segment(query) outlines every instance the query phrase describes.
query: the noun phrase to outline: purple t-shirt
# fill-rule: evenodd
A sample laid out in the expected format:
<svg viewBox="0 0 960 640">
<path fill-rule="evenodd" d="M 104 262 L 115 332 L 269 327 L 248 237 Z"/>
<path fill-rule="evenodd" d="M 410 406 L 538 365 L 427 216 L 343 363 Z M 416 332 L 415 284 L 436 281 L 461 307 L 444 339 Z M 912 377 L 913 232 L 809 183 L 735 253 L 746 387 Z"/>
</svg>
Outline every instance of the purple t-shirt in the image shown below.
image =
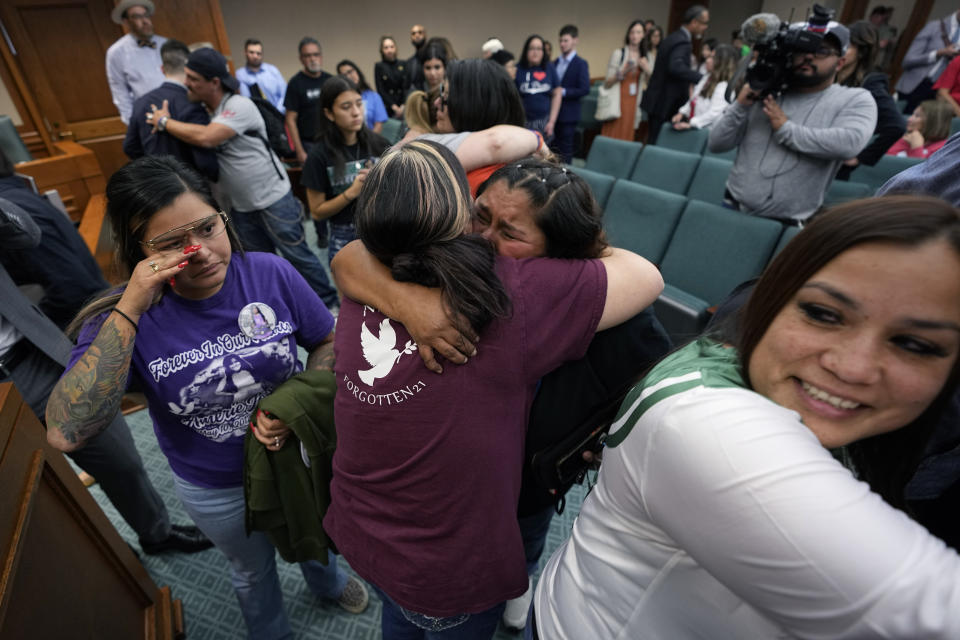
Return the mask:
<svg viewBox="0 0 960 640">
<path fill-rule="evenodd" d="M 564 362 L 583 357 L 600 320 L 606 295 L 606 272 L 599 261 L 497 259 L 497 270 L 513 302 L 512 317 L 493 321 L 481 335 L 478 355 L 465 366 L 447 365 L 441 376 L 426 370 L 406 329 L 370 307 L 343 299 L 335 340 L 337 391 L 335 410 L 338 443 L 333 463 L 332 500 L 323 525 L 351 567 L 405 608 L 435 617 L 478 612 L 523 593 L 527 587 L 524 553 L 516 517 L 526 425 L 537 380 Z"/>
<path fill-rule="evenodd" d="M 237 487 L 242 484 L 243 438 L 258 401 L 303 367 L 296 358 L 298 343 L 309 350 L 317 345 L 331 332 L 335 321 L 317 295 L 289 263 L 273 254 L 249 253 L 244 257 L 233 255 L 222 290 L 204 300 L 189 300 L 169 292 L 140 319 L 127 385 L 145 393 L 158 442 L 176 475 L 192 483 L 207 488 Z M 85 352 L 97 334 L 104 316 L 90 320 L 81 330 L 69 367 Z"/>
</svg>

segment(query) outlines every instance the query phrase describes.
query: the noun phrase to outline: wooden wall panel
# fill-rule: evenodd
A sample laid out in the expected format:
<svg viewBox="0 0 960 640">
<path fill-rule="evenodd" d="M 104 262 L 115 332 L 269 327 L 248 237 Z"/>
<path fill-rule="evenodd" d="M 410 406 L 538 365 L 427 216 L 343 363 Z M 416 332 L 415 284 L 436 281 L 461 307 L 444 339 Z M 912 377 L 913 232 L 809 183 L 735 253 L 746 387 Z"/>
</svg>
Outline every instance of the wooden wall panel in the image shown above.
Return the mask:
<svg viewBox="0 0 960 640">
<path fill-rule="evenodd" d="M 33 75 L 39 72 L 44 74 L 52 90 L 56 92 L 66 122 L 70 122 L 115 116 L 116 111 L 111 99 L 105 72 L 106 49 L 98 38 L 89 6 L 76 5 L 63 7 L 24 7 L 19 11 L 26 37 L 33 43 L 39 69 L 33 69 Z"/>
</svg>

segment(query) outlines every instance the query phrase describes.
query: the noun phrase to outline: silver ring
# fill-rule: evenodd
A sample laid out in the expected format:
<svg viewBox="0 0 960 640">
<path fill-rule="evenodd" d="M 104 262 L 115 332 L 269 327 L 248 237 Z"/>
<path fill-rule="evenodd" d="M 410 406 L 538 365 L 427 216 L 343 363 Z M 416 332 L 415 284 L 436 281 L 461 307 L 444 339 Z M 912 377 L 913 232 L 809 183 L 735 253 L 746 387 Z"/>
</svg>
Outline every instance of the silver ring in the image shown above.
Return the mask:
<svg viewBox="0 0 960 640">
<path fill-rule="evenodd" d="M 280 441 L 279 436 L 275 436 L 275 447 L 279 448 L 280 446 Z"/>
<path fill-rule="evenodd" d="M 148 265 L 154 273 L 158 273 L 160 269 L 159 265 L 154 261 L 149 261 Z"/>
</svg>

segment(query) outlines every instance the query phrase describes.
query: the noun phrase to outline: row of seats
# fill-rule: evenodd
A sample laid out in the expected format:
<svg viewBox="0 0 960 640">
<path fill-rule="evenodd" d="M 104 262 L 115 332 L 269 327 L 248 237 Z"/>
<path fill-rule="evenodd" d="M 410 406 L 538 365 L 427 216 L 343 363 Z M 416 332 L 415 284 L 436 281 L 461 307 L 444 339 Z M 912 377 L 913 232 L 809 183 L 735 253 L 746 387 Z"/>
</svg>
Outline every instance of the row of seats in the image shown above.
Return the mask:
<svg viewBox="0 0 960 640">
<path fill-rule="evenodd" d="M 706 131 L 677 132 L 670 130 L 674 134 L 659 138 L 657 145 L 647 145 L 600 136 L 596 137 L 584 165 L 589 170 L 619 179 L 626 179 L 712 202 L 720 202 L 733 159 L 715 154 L 702 154 L 688 150 L 701 146 L 677 143 L 688 135 L 705 140 Z M 855 171 L 856 180 L 848 182 L 835 180 L 826 194 L 825 204 L 834 204 L 856 198 L 869 196 L 894 175 L 923 160 L 885 155 L 874 167 L 862 166 Z"/>
<path fill-rule="evenodd" d="M 634 160 L 612 150 L 599 158 L 591 153 L 585 168 L 579 172 L 590 184 L 599 203 L 604 208 L 615 179 L 623 179 L 699 200 L 718 204 L 722 201 L 728 176 L 733 164 L 732 160 L 716 157 L 702 156 L 669 149 L 658 146 L 647 146 Z M 832 205 L 869 196 L 874 192 L 869 186 L 854 182 L 834 181 L 826 194 L 825 204 Z M 621 141 L 598 137 L 593 148 L 610 146 L 618 151 L 636 152 Z M 626 172 L 632 161 L 633 168 Z"/>
<path fill-rule="evenodd" d="M 612 178 L 583 169 L 573 170 L 586 179 L 605 204 L 605 229 L 611 243 L 639 254 L 658 265 L 666 283 L 665 290 L 655 304 L 656 313 L 676 343 L 682 343 L 701 332 L 710 316 L 709 308 L 721 302 L 737 285 L 760 274 L 768 262 L 800 229 L 771 219 L 740 214 L 711 203 L 629 180 Z"/>
</svg>

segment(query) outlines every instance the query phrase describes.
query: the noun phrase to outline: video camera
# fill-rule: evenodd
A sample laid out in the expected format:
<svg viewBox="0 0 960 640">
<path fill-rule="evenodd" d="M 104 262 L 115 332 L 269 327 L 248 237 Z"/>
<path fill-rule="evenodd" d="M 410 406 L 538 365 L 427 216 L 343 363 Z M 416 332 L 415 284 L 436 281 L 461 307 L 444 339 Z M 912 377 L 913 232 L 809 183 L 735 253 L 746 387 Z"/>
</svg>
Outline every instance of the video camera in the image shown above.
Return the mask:
<svg viewBox="0 0 960 640">
<path fill-rule="evenodd" d="M 814 53 L 820 48 L 829 23 L 833 17 L 833 12 L 816 3 L 807 22 L 793 25 L 782 21 L 774 14 L 757 14 L 747 19 L 741 27 L 741 37 L 757 54 L 756 60 L 746 66 L 745 79 L 755 92 L 763 96 L 780 94 L 789 88 L 789 72 L 793 65 L 793 55 L 799 53 Z M 734 87 L 735 83 L 731 82 L 730 87 Z"/>
</svg>

